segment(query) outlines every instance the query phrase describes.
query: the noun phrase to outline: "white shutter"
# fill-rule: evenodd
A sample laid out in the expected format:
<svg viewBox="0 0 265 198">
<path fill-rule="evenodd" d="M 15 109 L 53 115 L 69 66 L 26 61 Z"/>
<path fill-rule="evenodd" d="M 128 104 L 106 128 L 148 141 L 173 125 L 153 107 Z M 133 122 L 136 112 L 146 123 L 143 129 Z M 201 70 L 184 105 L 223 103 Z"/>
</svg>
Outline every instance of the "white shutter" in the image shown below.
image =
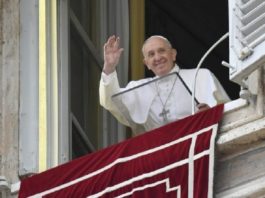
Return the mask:
<svg viewBox="0 0 265 198">
<path fill-rule="evenodd" d="M 230 42 L 229 51 L 229 59 L 230 65 L 234 67 L 230 69 L 230 79 L 235 82 L 241 84 L 242 80 L 248 76 L 252 72 L 259 67 L 265 64 L 265 0 L 229 0 L 229 44 Z"/>
</svg>

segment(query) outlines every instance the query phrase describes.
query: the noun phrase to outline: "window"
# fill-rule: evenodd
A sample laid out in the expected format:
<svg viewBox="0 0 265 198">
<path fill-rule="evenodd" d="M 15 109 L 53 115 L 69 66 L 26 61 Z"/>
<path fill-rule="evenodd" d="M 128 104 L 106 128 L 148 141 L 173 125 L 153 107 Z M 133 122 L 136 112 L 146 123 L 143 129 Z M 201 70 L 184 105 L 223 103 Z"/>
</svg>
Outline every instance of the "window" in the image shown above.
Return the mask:
<svg viewBox="0 0 265 198">
<path fill-rule="evenodd" d="M 265 61 L 265 2 L 262 0 L 250 1 L 252 0 L 234 0 L 229 2 L 229 21 L 230 25 L 229 29 L 230 35 L 230 64 L 233 68 L 230 69 L 230 79 L 242 85 L 242 81 L 252 72 L 260 66 L 264 65 Z"/>
<path fill-rule="evenodd" d="M 124 55 L 125 59 L 121 60 L 122 65 L 117 72 L 123 83 L 126 83 L 128 74 L 128 47 L 129 40 L 128 9 L 128 1 L 122 0 L 112 2 L 100 0 L 70 0 L 69 5 L 70 29 L 70 43 L 69 48 L 70 64 L 69 69 L 70 87 L 69 91 L 70 103 L 70 159 L 75 158 L 102 148 L 125 138 L 126 134 L 125 127 L 121 126 L 114 118 L 99 105 L 98 91 L 103 63 L 102 56 L 102 48 L 108 37 L 113 34 L 117 34 L 121 36 L 121 41 L 125 49 Z"/>
<path fill-rule="evenodd" d="M 94 151 L 103 146 L 100 138 L 101 128 L 101 112 L 99 108 L 98 90 L 102 64 L 100 53 L 99 43 L 100 25 L 95 21 L 99 21 L 99 14 L 97 9 L 98 3 L 96 0 L 91 1 L 73 0 L 70 3 L 70 44 L 69 48 L 70 52 L 70 101 L 71 99 L 70 108 L 71 112 L 70 121 L 70 131 L 71 149 L 72 153 L 70 158 L 75 158 Z"/>
</svg>

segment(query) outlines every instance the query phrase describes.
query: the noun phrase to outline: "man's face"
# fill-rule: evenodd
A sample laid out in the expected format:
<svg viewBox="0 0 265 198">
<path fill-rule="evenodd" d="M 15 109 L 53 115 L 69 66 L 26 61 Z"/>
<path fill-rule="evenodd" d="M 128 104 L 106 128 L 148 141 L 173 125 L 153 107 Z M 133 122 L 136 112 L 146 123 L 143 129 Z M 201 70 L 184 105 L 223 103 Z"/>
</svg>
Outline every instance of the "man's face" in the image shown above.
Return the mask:
<svg viewBox="0 0 265 198">
<path fill-rule="evenodd" d="M 144 64 L 158 76 L 162 76 L 168 74 L 171 70 L 173 68 L 176 57 L 176 50 L 170 47 L 168 43 L 163 39 L 158 37 L 154 37 L 147 41 L 144 46 L 143 50 L 144 60 Z"/>
</svg>

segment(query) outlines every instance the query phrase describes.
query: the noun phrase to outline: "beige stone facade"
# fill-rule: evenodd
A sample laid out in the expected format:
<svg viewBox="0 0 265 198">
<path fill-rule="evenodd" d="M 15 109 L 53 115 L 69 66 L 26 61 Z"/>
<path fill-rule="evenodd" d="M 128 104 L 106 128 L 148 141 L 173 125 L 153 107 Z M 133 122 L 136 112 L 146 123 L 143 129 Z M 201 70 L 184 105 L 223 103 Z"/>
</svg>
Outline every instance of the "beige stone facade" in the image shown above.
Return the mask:
<svg viewBox="0 0 265 198">
<path fill-rule="evenodd" d="M 264 164 L 265 150 L 265 144 L 264 139 L 265 135 L 264 98 L 264 69 L 260 68 L 251 75 L 248 80 L 250 95 L 249 99 L 245 101 L 241 100 L 234 101 L 230 104 L 226 104 L 227 110 L 224 115 L 217 140 L 216 166 L 215 183 L 216 197 L 265 197 L 265 168 Z M 228 110 L 228 105 L 232 105 L 232 109 Z"/>
<path fill-rule="evenodd" d="M 10 184 L 15 183 L 19 181 L 18 174 L 18 143 L 19 133 L 18 129 L 19 123 L 19 0 L 10 1 L 6 0 L 1 0 L 0 3 L 0 177 L 1 175 L 0 184 L 0 189 L 3 198 L 7 192 L 7 197 L 12 197 L 9 193 L 10 189 Z M 4 185 L 8 183 L 8 186 Z"/>
</svg>

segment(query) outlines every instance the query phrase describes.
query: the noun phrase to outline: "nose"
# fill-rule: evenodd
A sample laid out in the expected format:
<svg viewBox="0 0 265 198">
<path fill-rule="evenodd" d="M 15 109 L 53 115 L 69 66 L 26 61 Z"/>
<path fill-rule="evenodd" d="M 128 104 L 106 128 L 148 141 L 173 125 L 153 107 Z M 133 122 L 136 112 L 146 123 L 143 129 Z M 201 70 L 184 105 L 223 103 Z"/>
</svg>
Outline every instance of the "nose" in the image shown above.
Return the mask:
<svg viewBox="0 0 265 198">
<path fill-rule="evenodd" d="M 155 61 L 159 61 L 161 58 L 161 54 L 159 53 L 155 53 L 154 58 Z"/>
</svg>

